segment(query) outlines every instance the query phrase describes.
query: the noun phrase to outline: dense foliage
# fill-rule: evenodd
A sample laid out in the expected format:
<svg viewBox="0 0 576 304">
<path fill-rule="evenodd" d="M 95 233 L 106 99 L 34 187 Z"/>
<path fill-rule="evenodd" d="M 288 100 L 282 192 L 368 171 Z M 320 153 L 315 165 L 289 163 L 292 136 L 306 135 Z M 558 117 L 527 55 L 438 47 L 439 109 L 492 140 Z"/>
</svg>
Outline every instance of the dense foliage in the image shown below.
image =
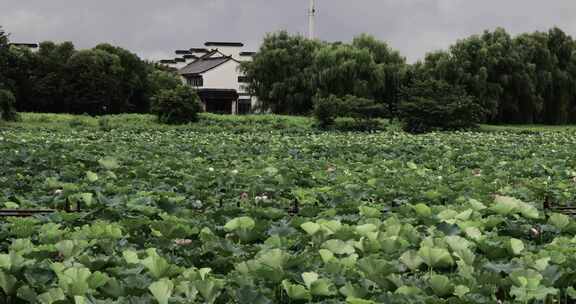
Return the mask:
<svg viewBox="0 0 576 304">
<path fill-rule="evenodd" d="M 0 89 L 0 121 L 13 121 L 17 120 L 18 116 L 15 107 L 16 100 L 13 94 L 9 90 Z"/>
<path fill-rule="evenodd" d="M 292 36 L 284 31 L 266 36 L 260 50 L 251 62 L 247 62 L 242 65 L 243 70 L 250 81 L 248 88 L 251 93 L 257 96 L 263 110 L 269 110 L 274 113 L 291 114 L 308 114 L 314 110 L 314 98 L 318 93 L 324 98 L 334 95 L 338 97 L 349 95 L 372 99 L 379 103 L 389 103 L 398 102 L 395 97 L 400 86 L 400 72 L 405 66 L 405 59 L 386 45 L 367 35 L 358 36 L 352 44 L 330 43 L 308 40 L 300 35 Z"/>
<path fill-rule="evenodd" d="M 11 90 L 16 97 L 17 111 L 28 112 L 76 113 L 85 113 L 95 115 L 111 113 L 128 113 L 132 112 L 145 113 L 150 111 L 150 98 L 161 90 L 172 88 L 170 81 L 178 80 L 175 75 L 158 77 L 158 73 L 164 73 L 156 66 L 142 60 L 136 55 L 124 49 L 107 44 L 101 44 L 92 49 L 77 51 L 72 43 L 68 42 L 57 44 L 49 41 L 41 43 L 37 52 L 21 47 L 9 47 L 7 36 L 1 32 L 0 37 L 0 86 Z"/>
<path fill-rule="evenodd" d="M 152 113 L 156 114 L 160 122 L 170 124 L 183 124 L 198 121 L 198 113 L 202 111 L 202 107 L 198 96 L 195 91 L 191 90 L 188 86 L 180 85 L 173 89 L 161 90 L 158 94 L 153 97 L 152 104 Z"/>
<path fill-rule="evenodd" d="M 113 46 L 109 44 L 100 44 L 94 49 L 102 50 L 119 57 L 122 72 L 119 79 L 120 85 L 119 91 L 120 99 L 125 102 L 114 112 L 145 112 L 149 110 L 149 86 L 151 86 L 149 79 L 149 74 L 155 71 L 136 55 L 122 48 Z"/>
<path fill-rule="evenodd" d="M 387 104 L 389 114 L 396 113 L 397 107 L 399 103 L 400 92 L 401 86 L 404 81 L 407 68 L 405 58 L 400 55 L 397 51 L 393 50 L 385 43 L 380 41 L 369 35 L 364 34 L 354 38 L 352 44 L 356 48 L 369 50 L 376 65 L 376 81 L 370 84 L 371 98 L 383 104 Z"/>
<path fill-rule="evenodd" d="M 478 112 L 469 114 L 485 123 L 530 123 L 563 124 L 576 123 L 576 41 L 557 27 L 545 32 L 536 32 L 512 36 L 503 29 L 488 31 L 458 41 L 447 50 L 429 53 L 423 61 L 408 66 L 403 57 L 385 43 L 367 35 L 359 35 L 350 43 L 330 43 L 307 39 L 298 35 L 291 35 L 284 31 L 267 35 L 253 61 L 243 63 L 242 68 L 249 81 L 247 90 L 261 101 L 259 110 L 285 114 L 307 115 L 315 111 L 315 100 L 325 101 L 332 96 L 342 99 L 349 95 L 371 100 L 387 107 L 386 116 L 407 119 L 407 113 L 415 113 L 410 118 L 412 122 L 420 120 L 424 112 L 399 110 L 401 101 L 417 110 L 436 112 L 445 107 L 445 102 L 432 95 L 417 99 L 402 93 L 418 90 L 419 83 L 446 83 L 454 88 L 462 88 Z M 55 44 L 51 42 L 42 43 L 38 52 L 8 46 L 8 36 L 0 28 L 0 88 L 9 89 L 15 96 L 18 111 L 83 113 L 96 114 L 134 112 L 149 112 L 151 97 L 163 89 L 175 88 L 178 79 L 169 73 L 141 60 L 135 55 L 119 47 L 103 44 L 91 50 L 76 51 L 71 43 Z M 450 114 L 429 123 L 441 127 Z M 456 121 L 449 128 L 461 126 Z"/>
<path fill-rule="evenodd" d="M 258 53 L 254 56 L 253 61 L 242 63 L 242 70 L 250 81 L 248 91 L 258 97 L 262 110 L 269 110 L 274 113 L 295 114 L 306 114 L 310 112 L 313 106 L 312 99 L 316 92 L 313 83 L 314 72 L 312 68 L 314 61 L 314 54 L 321 46 L 320 42 L 309 40 L 299 35 L 293 36 L 284 31 L 269 35 L 265 37 Z"/>
<path fill-rule="evenodd" d="M 408 66 L 398 52 L 391 50 L 386 44 L 366 35 L 357 36 L 351 44 L 308 41 L 300 36 L 292 36 L 284 32 L 269 35 L 265 38 L 263 46 L 252 62 L 245 63 L 243 67 L 251 81 L 249 88 L 262 102 L 262 107 L 275 113 L 296 114 L 309 113 L 314 107 L 314 96 L 319 93 L 325 100 L 332 94 L 339 98 L 350 95 L 371 99 L 377 103 L 387 105 L 389 115 L 401 114 L 398 110 L 402 91 L 410 91 L 415 78 L 428 83 L 439 81 L 464 90 L 472 99 L 479 111 L 473 115 L 481 118 L 481 122 L 494 123 L 530 123 L 563 124 L 576 122 L 576 41 L 557 27 L 547 31 L 512 36 L 503 29 L 489 31 L 458 41 L 449 50 L 429 53 L 423 61 Z M 431 107 L 430 111 L 441 108 L 444 102 L 429 95 L 420 107 Z M 415 100 L 410 98 L 409 103 L 414 104 Z M 434 124 L 444 124 L 442 120 Z"/>
<path fill-rule="evenodd" d="M 327 97 L 321 97 L 321 95 L 317 95 L 314 100 L 314 108 L 313 115 L 318 121 L 321 127 L 326 127 L 334 124 L 335 120 L 340 117 L 346 117 L 353 118 L 360 122 L 359 127 L 369 128 L 373 124 L 372 119 L 385 116 L 388 109 L 383 105 L 377 103 L 370 99 L 358 97 L 353 95 L 347 95 L 341 98 L 331 94 Z"/>
<path fill-rule="evenodd" d="M 125 111 L 125 103 L 128 100 L 122 98 L 120 93 L 122 84 L 120 80 L 123 70 L 121 66 L 119 57 L 102 50 L 94 49 L 96 50 L 85 50 L 77 52 L 69 59 L 65 68 L 66 74 L 64 75 L 66 98 L 68 100 L 65 113 L 88 113 L 93 114 L 116 113 L 121 113 Z"/>
<path fill-rule="evenodd" d="M 575 200 L 576 133 L 569 131 L 526 134 L 457 132 L 413 136 L 402 133 L 290 133 L 259 127 L 242 132 L 242 125 L 221 130 L 217 122 L 212 129 L 199 131 L 197 124 L 180 127 L 137 126 L 103 132 L 87 127 L 42 128 L 42 117 L 37 117 L 37 126 L 0 129 L 0 203 L 5 208 L 63 208 L 66 202 L 80 207 L 80 213 L 59 213 L 29 218 L 0 218 L 0 298 L 10 303 L 299 303 L 569 303 L 576 298 L 574 270 L 576 266 L 575 222 L 572 218 L 541 209 L 545 198 L 564 206 Z M 117 121 L 137 121 L 135 116 L 124 116 Z"/>
<path fill-rule="evenodd" d="M 66 79 L 67 71 L 72 72 L 68 70 L 67 64 L 70 59 L 76 52 L 72 43 L 68 42 L 57 44 L 50 42 L 44 42 L 39 45 L 38 55 L 28 54 L 31 57 L 36 58 L 33 66 L 28 68 L 31 77 L 27 80 L 30 85 L 26 85 L 26 80 L 20 81 L 20 86 L 27 87 L 27 92 L 23 92 L 20 96 L 19 111 L 52 112 L 58 113 L 67 112 L 71 105 L 75 103 L 67 94 L 70 93 Z M 82 113 L 89 113 L 89 111 L 82 111 Z M 74 77 L 74 75 L 70 75 L 67 77 Z M 83 93 L 87 90 L 83 88 Z"/>
<path fill-rule="evenodd" d="M 404 130 L 413 133 L 421 133 L 436 130 L 457 130 L 475 127 L 483 118 L 483 109 L 476 103 L 475 99 L 468 95 L 464 89 L 449 84 L 443 81 L 429 79 L 421 80 L 417 79 L 407 85 L 402 93 L 402 101 L 399 107 L 399 116 L 404 124 Z"/>
<path fill-rule="evenodd" d="M 318 51 L 315 56 L 314 68 L 316 75 L 316 86 L 317 92 L 323 96 L 327 96 L 331 94 L 338 96 L 350 95 L 366 97 L 372 97 L 371 84 L 378 82 L 376 65 L 370 51 L 343 44 L 334 44 L 325 46 Z"/>
<path fill-rule="evenodd" d="M 160 91 L 168 89 L 175 89 L 180 86 L 182 82 L 173 72 L 160 69 L 154 69 L 148 76 L 148 89 L 155 94 L 159 93 Z"/>
<path fill-rule="evenodd" d="M 0 89 L 5 88 L 6 86 L 7 79 L 6 72 L 8 63 L 7 61 L 9 49 L 8 44 L 8 36 L 1 26 L 0 27 Z"/>
<path fill-rule="evenodd" d="M 8 58 L 7 54 L 9 53 L 8 40 L 8 36 L 0 26 L 0 121 L 16 120 L 17 116 L 15 105 L 15 98 L 12 92 L 8 90 L 9 88 L 7 83 L 8 79 L 6 74 L 8 63 L 7 58 Z"/>
<path fill-rule="evenodd" d="M 504 29 L 498 29 L 492 32 L 488 31 L 457 42 L 449 51 L 429 54 L 424 62 L 415 65 L 415 70 L 431 78 L 444 80 L 452 84 L 465 87 L 468 93 L 475 98 L 488 115 L 485 121 L 495 123 L 532 123 L 563 124 L 576 122 L 576 65 L 576 42 L 558 28 L 554 28 L 547 32 L 538 32 L 511 37 Z"/>
</svg>

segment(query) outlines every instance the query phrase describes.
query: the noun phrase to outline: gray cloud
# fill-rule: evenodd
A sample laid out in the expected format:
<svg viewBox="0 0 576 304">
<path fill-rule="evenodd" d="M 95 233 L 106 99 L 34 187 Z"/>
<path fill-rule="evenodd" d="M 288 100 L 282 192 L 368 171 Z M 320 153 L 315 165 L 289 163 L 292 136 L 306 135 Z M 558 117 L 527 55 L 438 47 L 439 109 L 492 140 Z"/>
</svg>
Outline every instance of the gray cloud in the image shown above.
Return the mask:
<svg viewBox="0 0 576 304">
<path fill-rule="evenodd" d="M 284 29 L 292 32 L 307 33 L 307 0 L 97 0 L 1 0 L 0 25 L 12 33 L 11 40 L 19 42 L 25 42 L 49 40 L 60 41 L 72 41 L 80 48 L 92 47 L 100 42 L 108 42 L 122 46 L 150 59 L 171 57 L 175 49 L 201 46 L 205 40 L 243 41 L 251 49 L 256 49 L 265 33 Z M 411 61 L 422 58 L 426 52 L 445 48 L 458 39 L 500 26 L 515 34 L 547 29 L 553 26 L 559 26 L 570 34 L 576 35 L 576 0 L 482 0 L 318 0 L 318 35 L 321 39 L 331 41 L 350 41 L 354 35 L 365 32 L 372 34 L 399 50 Z"/>
</svg>

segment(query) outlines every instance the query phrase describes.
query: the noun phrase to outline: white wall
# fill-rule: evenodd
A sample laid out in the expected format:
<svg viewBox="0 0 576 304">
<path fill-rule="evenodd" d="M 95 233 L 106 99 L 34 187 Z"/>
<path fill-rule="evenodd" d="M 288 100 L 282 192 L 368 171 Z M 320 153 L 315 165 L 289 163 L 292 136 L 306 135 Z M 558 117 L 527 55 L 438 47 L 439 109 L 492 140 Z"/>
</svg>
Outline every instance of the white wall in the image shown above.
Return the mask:
<svg viewBox="0 0 576 304">
<path fill-rule="evenodd" d="M 203 74 L 204 86 L 201 88 L 212 89 L 235 89 L 239 94 L 246 92 L 243 87 L 246 84 L 238 82 L 238 76 L 241 75 L 238 69 L 240 64 L 241 63 L 231 60 Z M 252 107 L 255 107 L 257 100 L 255 97 L 251 97 L 251 101 Z M 240 98 L 247 98 L 245 95 Z"/>
<path fill-rule="evenodd" d="M 208 71 L 203 74 L 204 84 L 203 88 L 220 89 L 234 89 L 240 92 L 240 85 L 238 82 L 238 78 L 239 74 L 237 70 L 240 64 L 232 60 L 230 60 L 213 69 Z"/>
<path fill-rule="evenodd" d="M 231 60 L 224 63 L 202 74 L 203 78 L 203 86 L 198 89 L 235 89 L 240 95 L 247 91 L 243 88 L 246 84 L 238 82 L 238 77 L 241 75 L 239 69 L 240 63 L 238 61 L 252 61 L 252 56 L 239 56 L 242 49 L 241 47 L 223 47 L 219 46 L 217 47 L 208 47 L 209 50 L 216 49 L 226 56 L 231 56 L 237 61 Z M 187 63 L 178 63 L 177 67 L 180 69 L 194 60 L 187 60 Z M 251 97 L 251 102 L 253 109 L 258 101 L 255 97 Z M 186 84 L 186 78 L 181 77 L 182 82 Z M 244 99 L 249 98 L 248 96 L 241 96 L 240 98 Z M 214 54 L 213 57 L 220 57 L 220 54 Z"/>
</svg>

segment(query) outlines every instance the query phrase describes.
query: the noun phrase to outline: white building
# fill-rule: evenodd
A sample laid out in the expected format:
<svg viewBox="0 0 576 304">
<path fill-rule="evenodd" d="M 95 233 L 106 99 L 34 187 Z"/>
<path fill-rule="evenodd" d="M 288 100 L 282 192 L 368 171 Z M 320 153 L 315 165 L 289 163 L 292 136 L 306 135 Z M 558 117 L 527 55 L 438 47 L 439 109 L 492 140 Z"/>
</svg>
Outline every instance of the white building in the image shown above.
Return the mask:
<svg viewBox="0 0 576 304">
<path fill-rule="evenodd" d="M 257 100 L 248 94 L 245 89 L 246 78 L 241 73 L 239 67 L 241 62 L 251 60 L 254 52 L 242 52 L 243 44 L 236 42 L 205 42 L 205 48 L 192 48 L 188 50 L 177 50 L 176 54 L 180 56 L 176 59 L 160 61 L 164 64 L 176 69 L 184 82 L 197 89 L 205 111 L 213 113 L 232 114 L 246 114 L 252 112 Z"/>
</svg>

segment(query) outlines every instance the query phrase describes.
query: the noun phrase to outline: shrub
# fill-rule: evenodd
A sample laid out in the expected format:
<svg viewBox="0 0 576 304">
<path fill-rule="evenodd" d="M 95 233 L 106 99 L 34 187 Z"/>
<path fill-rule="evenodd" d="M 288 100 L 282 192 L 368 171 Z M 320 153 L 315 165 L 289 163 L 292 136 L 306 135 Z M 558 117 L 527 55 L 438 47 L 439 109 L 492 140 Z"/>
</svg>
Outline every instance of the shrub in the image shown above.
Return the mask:
<svg viewBox="0 0 576 304">
<path fill-rule="evenodd" d="M 379 104 L 372 100 L 351 95 L 347 95 L 342 98 L 332 95 L 325 97 L 317 95 L 314 99 L 314 116 L 318 121 L 321 127 L 326 127 L 334 124 L 337 117 L 346 117 L 353 118 L 364 129 L 370 129 L 375 125 L 374 120 L 375 118 L 384 117 L 387 113 L 385 105 Z"/>
<path fill-rule="evenodd" d="M 0 121 L 4 120 L 5 121 L 16 121 L 19 117 L 17 112 L 15 108 L 16 100 L 13 94 L 9 91 L 0 89 Z"/>
<path fill-rule="evenodd" d="M 107 132 L 111 131 L 113 128 L 110 118 L 107 116 L 101 116 L 100 118 L 99 116 L 98 123 L 99 129 L 102 131 Z"/>
<path fill-rule="evenodd" d="M 177 74 L 173 72 L 161 70 L 157 68 L 153 68 L 153 69 L 148 75 L 147 81 L 148 88 L 152 96 L 153 95 L 157 95 L 160 91 L 168 89 L 175 89 L 182 84 L 181 80 L 179 79 Z"/>
<path fill-rule="evenodd" d="M 68 122 L 68 126 L 71 128 L 82 128 L 89 127 L 90 125 L 86 119 L 90 117 L 86 114 L 79 116 L 75 116 L 70 120 Z"/>
<path fill-rule="evenodd" d="M 182 124 L 198 121 L 198 114 L 202 109 L 198 95 L 188 86 L 181 85 L 174 89 L 162 90 L 152 98 L 152 113 L 157 115 L 159 122 L 169 124 Z"/>
<path fill-rule="evenodd" d="M 429 79 L 423 81 L 417 80 L 408 87 L 403 88 L 402 99 L 399 109 L 399 115 L 403 122 L 403 129 L 408 132 L 413 133 L 421 133 L 439 130 L 456 130 L 476 127 L 477 123 L 481 120 L 483 113 L 482 108 L 476 103 L 474 98 L 469 95 L 461 87 L 453 86 L 443 81 Z"/>
<path fill-rule="evenodd" d="M 339 114 L 339 109 L 343 101 L 339 98 L 333 95 L 326 97 L 320 97 L 318 94 L 314 99 L 314 106 L 313 115 L 318 121 L 321 127 L 326 127 L 332 125 Z"/>
</svg>

